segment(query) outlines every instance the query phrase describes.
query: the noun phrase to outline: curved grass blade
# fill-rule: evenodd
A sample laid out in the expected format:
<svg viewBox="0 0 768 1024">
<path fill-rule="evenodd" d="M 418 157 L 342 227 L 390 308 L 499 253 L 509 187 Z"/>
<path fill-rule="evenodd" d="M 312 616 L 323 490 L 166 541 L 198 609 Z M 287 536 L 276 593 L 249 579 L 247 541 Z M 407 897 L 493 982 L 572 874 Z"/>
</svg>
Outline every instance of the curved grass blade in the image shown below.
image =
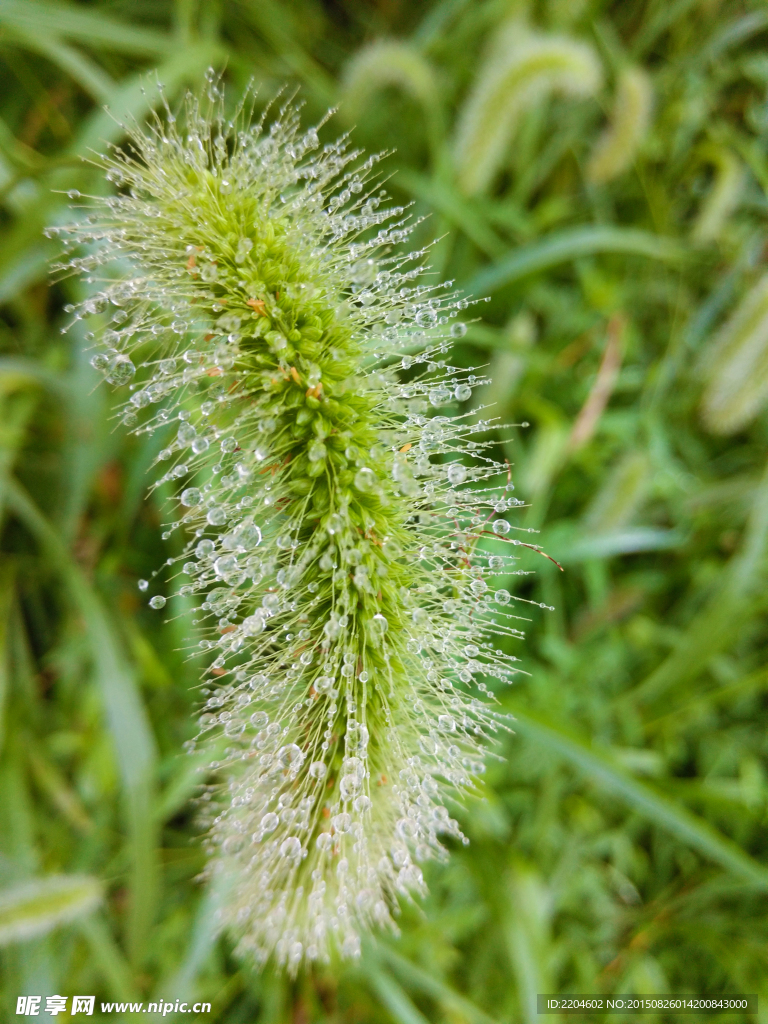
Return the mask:
<svg viewBox="0 0 768 1024">
<path fill-rule="evenodd" d="M 684 258 L 686 250 L 674 240 L 639 229 L 618 227 L 613 225 L 588 225 L 557 231 L 517 250 L 506 258 L 480 271 L 468 284 L 467 291 L 474 294 L 492 292 L 532 274 L 584 256 L 606 253 L 617 253 L 642 256 L 664 262 L 676 262 Z"/>
<path fill-rule="evenodd" d="M 159 56 L 171 52 L 173 44 L 169 37 L 160 32 L 119 21 L 93 9 L 89 10 L 80 5 L 69 5 L 41 2 L 37 0 L 0 0 L 0 23 L 19 30 L 39 35 L 42 30 L 50 36 L 69 38 L 85 44 L 93 45 L 113 51 L 142 56 Z"/>
<path fill-rule="evenodd" d="M 675 687 L 694 677 L 710 659 L 734 640 L 734 628 L 747 612 L 757 585 L 761 578 L 761 570 L 768 541 L 768 466 L 757 490 L 743 544 L 722 573 L 723 583 L 715 591 L 710 601 L 690 624 L 675 650 L 642 682 L 622 698 L 641 704 L 647 704 L 657 700 Z"/>
<path fill-rule="evenodd" d="M 86 941 L 91 952 L 92 959 L 107 984 L 108 991 L 112 998 L 120 1000 L 135 1000 L 137 996 L 129 966 L 113 937 L 111 931 L 102 914 L 94 914 L 83 918 L 77 922 L 77 928 Z"/>
<path fill-rule="evenodd" d="M 475 1024 L 497 1024 L 496 1020 L 436 977 L 397 952 L 385 942 L 380 942 L 367 952 L 384 960 L 398 973 L 405 983 L 429 996 L 441 1005 L 448 1015 L 455 1015 Z"/>
<path fill-rule="evenodd" d="M 17 27 L 13 33 L 24 47 L 40 54 L 48 59 L 76 81 L 96 102 L 101 104 L 109 102 L 116 85 L 111 76 L 94 61 L 76 49 L 45 33 L 28 31 Z"/>
<path fill-rule="evenodd" d="M 391 975 L 372 964 L 368 963 L 366 967 L 366 979 L 397 1024 L 428 1024 L 427 1018 L 421 1013 L 395 979 Z"/>
<path fill-rule="evenodd" d="M 0 946 L 45 935 L 60 925 L 91 912 L 101 901 L 102 891 L 100 882 L 95 878 L 84 876 L 51 876 L 25 882 L 0 890 Z"/>
<path fill-rule="evenodd" d="M 516 722 L 516 731 L 535 739 L 538 744 L 561 756 L 583 772 L 594 782 L 617 795 L 654 824 L 666 830 L 710 860 L 761 890 L 768 890 L 768 867 L 756 861 L 731 840 L 672 800 L 631 776 L 617 764 L 609 752 L 590 745 L 584 740 L 513 705 L 513 712 Z"/>
</svg>

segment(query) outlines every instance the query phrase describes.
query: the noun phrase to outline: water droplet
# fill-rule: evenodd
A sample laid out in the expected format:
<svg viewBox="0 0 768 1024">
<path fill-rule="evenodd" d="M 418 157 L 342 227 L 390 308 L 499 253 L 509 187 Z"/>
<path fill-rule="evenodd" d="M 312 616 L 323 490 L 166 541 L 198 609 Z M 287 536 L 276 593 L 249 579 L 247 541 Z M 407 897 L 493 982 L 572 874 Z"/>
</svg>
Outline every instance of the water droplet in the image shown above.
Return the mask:
<svg viewBox="0 0 768 1024">
<path fill-rule="evenodd" d="M 321 832 L 317 837 L 316 842 L 316 846 L 322 851 L 328 850 L 331 846 L 333 841 L 330 832 Z"/>
<path fill-rule="evenodd" d="M 109 362 L 107 380 L 110 383 L 117 386 L 121 386 L 130 382 L 133 378 L 136 372 L 136 368 L 130 358 L 125 355 L 117 355 Z"/>
<path fill-rule="evenodd" d="M 236 439 L 230 436 L 223 439 L 220 445 L 222 452 L 231 453 L 235 451 L 238 445 Z"/>
<path fill-rule="evenodd" d="M 351 278 L 353 282 L 360 285 L 370 284 L 375 280 L 377 269 L 376 261 L 372 259 L 364 259 L 354 263 L 350 269 Z"/>
<path fill-rule="evenodd" d="M 467 474 L 467 470 L 461 463 L 453 463 L 448 467 L 447 474 L 447 479 L 451 485 L 459 485 L 465 481 Z"/>
<path fill-rule="evenodd" d="M 418 325 L 423 328 L 431 328 L 437 321 L 437 313 L 430 307 L 425 307 L 417 312 L 415 316 L 415 320 Z"/>
<path fill-rule="evenodd" d="M 356 489 L 364 493 L 372 491 L 376 484 L 376 477 L 373 471 L 368 468 L 364 467 L 359 469 L 354 478 L 354 484 Z"/>
<path fill-rule="evenodd" d="M 269 723 L 269 717 L 265 711 L 255 711 L 250 717 L 250 721 L 253 727 L 257 729 L 262 729 Z"/>
<path fill-rule="evenodd" d="M 458 322 L 453 324 L 450 331 L 451 336 L 456 339 L 464 337 L 467 333 L 467 325 L 462 322 Z"/>
<path fill-rule="evenodd" d="M 280 847 L 280 855 L 291 860 L 298 860 L 301 856 L 302 849 L 299 839 L 293 836 L 283 841 Z"/>
<path fill-rule="evenodd" d="M 358 793 L 361 785 L 361 779 L 355 774 L 349 774 L 342 777 L 340 783 L 340 792 L 342 799 L 346 800 L 350 799 Z"/>
<path fill-rule="evenodd" d="M 494 595 L 494 599 L 498 605 L 507 605 L 511 600 L 511 596 L 509 592 L 505 589 L 501 589 L 496 591 Z"/>
<path fill-rule="evenodd" d="M 178 430 L 178 440 L 180 444 L 185 446 L 190 444 L 197 437 L 197 431 L 189 422 L 182 422 Z"/>
<path fill-rule="evenodd" d="M 150 607 L 157 610 L 161 609 L 165 606 L 166 602 L 166 598 L 161 595 L 155 595 L 150 599 L 149 603 Z"/>
<path fill-rule="evenodd" d="M 149 586 L 149 581 L 141 578 L 138 582 L 138 586 L 139 590 L 143 592 L 147 590 Z"/>
<path fill-rule="evenodd" d="M 219 577 L 226 578 L 238 570 L 239 566 L 236 556 L 232 555 L 225 555 L 219 557 L 214 563 L 214 570 Z"/>
<path fill-rule="evenodd" d="M 506 520 L 498 519 L 493 524 L 493 530 L 496 535 L 503 536 L 507 535 L 510 530 L 510 525 Z"/>
<path fill-rule="evenodd" d="M 110 358 L 104 353 L 97 353 L 90 358 L 90 363 L 93 368 L 101 372 L 106 372 L 110 362 Z"/>
<path fill-rule="evenodd" d="M 192 451 L 196 454 L 201 454 L 209 448 L 210 443 L 208 439 L 204 437 L 196 437 L 192 443 Z"/>
<path fill-rule="evenodd" d="M 225 508 L 221 506 L 214 506 L 209 511 L 206 518 L 208 523 L 215 526 L 221 526 L 227 521 L 227 513 Z"/>
<path fill-rule="evenodd" d="M 322 460 L 326 457 L 327 451 L 326 446 L 321 441 L 317 440 L 310 444 L 307 452 L 307 456 L 310 462 L 318 462 Z"/>
<path fill-rule="evenodd" d="M 295 744 L 289 744 L 280 748 L 277 754 L 278 759 L 283 767 L 287 768 L 294 766 L 299 767 L 304 759 L 304 755 L 300 748 Z"/>
<path fill-rule="evenodd" d="M 273 812 L 267 812 L 262 818 L 260 824 L 261 830 L 265 833 L 271 833 L 277 828 L 279 821 L 277 814 Z"/>
<path fill-rule="evenodd" d="M 336 831 L 343 834 L 350 831 L 352 824 L 352 819 L 350 814 L 345 811 L 334 816 L 331 820 L 333 826 Z"/>
<path fill-rule="evenodd" d="M 389 625 L 387 618 L 382 613 L 377 613 L 370 621 L 370 629 L 374 636 L 381 637 L 387 632 Z"/>
<path fill-rule="evenodd" d="M 256 636 L 265 630 L 265 622 L 263 616 L 258 614 L 254 614 L 244 619 L 242 625 L 243 632 L 248 636 Z"/>
<path fill-rule="evenodd" d="M 188 488 L 182 491 L 180 498 L 182 505 L 189 507 L 191 507 L 199 504 L 202 499 L 201 491 L 197 488 Z"/>
<path fill-rule="evenodd" d="M 340 533 L 344 526 L 344 520 L 339 513 L 332 513 L 328 518 L 326 525 L 328 533 L 332 535 Z"/>
<path fill-rule="evenodd" d="M 315 761 L 310 764 L 308 771 L 309 775 L 313 778 L 318 779 L 324 778 L 327 773 L 327 767 L 325 763 L 321 761 Z"/>
<path fill-rule="evenodd" d="M 403 817 L 397 823 L 397 829 L 403 838 L 414 838 L 418 833 L 419 829 L 418 822 L 414 819 L 410 817 Z"/>
<path fill-rule="evenodd" d="M 368 810 L 371 806 L 371 800 L 366 795 L 360 795 L 355 799 L 353 804 L 355 811 L 359 814 L 361 814 Z"/>
<path fill-rule="evenodd" d="M 196 556 L 200 559 L 207 557 L 214 551 L 215 547 L 214 543 L 209 539 L 204 539 L 197 544 L 195 551 Z"/>
<path fill-rule="evenodd" d="M 472 391 L 471 386 L 464 384 L 459 384 L 454 391 L 454 396 L 457 401 L 466 401 L 471 397 Z"/>
<path fill-rule="evenodd" d="M 451 397 L 451 393 L 447 387 L 442 385 L 429 391 L 428 396 L 429 403 L 434 407 L 438 407 L 448 401 Z"/>
</svg>

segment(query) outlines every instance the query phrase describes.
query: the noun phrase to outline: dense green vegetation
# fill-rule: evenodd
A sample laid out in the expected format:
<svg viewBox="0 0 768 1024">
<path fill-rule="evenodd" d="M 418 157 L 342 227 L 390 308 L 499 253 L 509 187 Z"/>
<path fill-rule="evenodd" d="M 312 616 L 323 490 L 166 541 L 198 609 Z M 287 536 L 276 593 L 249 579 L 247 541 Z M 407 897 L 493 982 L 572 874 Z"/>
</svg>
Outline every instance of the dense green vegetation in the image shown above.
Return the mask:
<svg viewBox="0 0 768 1024">
<path fill-rule="evenodd" d="M 765 569 L 768 540 L 768 315 L 765 224 L 768 202 L 768 10 L 757 0 L 439 0 L 430 3 L 245 0 L 113 0 L 65 4 L 4 0 L 0 4 L 0 184 L 4 238 L 0 254 L 0 501 L 3 513 L 0 602 L 0 1000 L 5 1018 L 21 992 L 94 994 L 101 999 L 208 998 L 219 1022 L 534 1022 L 537 992 L 760 992 L 768 1021 L 768 781 Z M 490 367 L 486 399 L 512 428 L 498 433 L 525 508 L 520 519 L 564 569 L 525 551 L 518 593 L 532 600 L 526 641 L 515 649 L 530 676 L 499 697 L 518 720 L 498 762 L 490 762 L 485 797 L 456 812 L 472 844 L 427 873 L 431 894 L 423 907 L 404 907 L 401 938 L 370 942 L 357 966 L 339 965 L 290 981 L 240 965 L 215 932 L 215 899 L 195 881 L 203 863 L 192 798 L 200 777 L 181 745 L 193 735 L 199 669 L 180 652 L 189 623 L 175 598 L 169 625 L 147 607 L 135 585 L 176 550 L 162 538 L 162 494 L 144 500 L 145 474 L 156 448 L 114 428 L 112 394 L 97 382 L 82 331 L 60 334 L 81 284 L 47 279 L 58 248 L 43 229 L 70 217 L 68 191 L 96 192 L 108 187 L 82 158 L 122 136 L 121 119 L 144 117 L 158 100 L 158 78 L 173 103 L 188 85 L 201 89 L 210 64 L 223 70 L 231 103 L 254 76 L 264 102 L 284 83 L 297 86 L 309 120 L 340 104 L 325 139 L 353 125 L 356 145 L 391 150 L 389 191 L 421 217 L 416 244 L 432 241 L 437 273 L 490 300 L 453 355 L 458 365 Z M 28 901 L 30 879 L 54 874 L 91 876 L 103 882 L 103 900 L 95 912 L 93 885 Z"/>
</svg>

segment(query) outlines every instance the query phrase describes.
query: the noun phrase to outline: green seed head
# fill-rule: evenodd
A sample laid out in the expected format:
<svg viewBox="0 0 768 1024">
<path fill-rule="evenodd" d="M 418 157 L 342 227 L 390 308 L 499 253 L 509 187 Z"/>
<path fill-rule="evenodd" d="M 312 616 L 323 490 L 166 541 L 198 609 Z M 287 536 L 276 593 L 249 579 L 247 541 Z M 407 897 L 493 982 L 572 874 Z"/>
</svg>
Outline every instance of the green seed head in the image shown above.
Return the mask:
<svg viewBox="0 0 768 1024">
<path fill-rule="evenodd" d="M 374 925 L 392 928 L 399 896 L 424 891 L 420 862 L 446 855 L 440 837 L 465 838 L 444 805 L 454 792 L 471 789 L 483 769 L 483 742 L 505 722 L 494 710 L 488 681 L 512 682 L 515 659 L 494 648 L 496 634 L 515 634 L 500 607 L 511 601 L 499 578 L 513 571 L 506 511 L 518 503 L 482 437 L 490 424 L 457 415 L 480 378 L 446 364 L 451 341 L 465 332 L 458 315 L 469 303 L 448 288 L 423 283 L 423 253 L 402 253 L 409 230 L 403 209 L 385 205 L 374 176 L 377 161 L 350 150 L 345 139 L 320 148 L 317 129 L 300 130 L 297 111 L 287 106 L 271 123 L 204 113 L 190 97 L 180 125 L 172 117 L 131 135 L 132 151 L 103 158 L 107 175 L 120 190 L 66 230 L 79 252 L 65 267 L 98 275 L 101 286 L 73 312 L 98 321 L 94 366 L 113 384 L 127 389 L 121 419 L 137 433 L 162 432 L 156 484 L 172 483 L 177 493 L 175 526 L 186 538 L 178 564 L 180 593 L 195 596 L 208 622 L 198 646 L 210 657 L 198 743 L 215 742 L 225 753 L 210 764 L 216 781 L 204 795 L 210 875 L 228 880 L 224 923 L 239 937 L 239 951 L 261 962 L 272 956 L 294 973 L 303 962 L 327 958 L 331 946 L 357 956 L 361 931 Z"/>
</svg>

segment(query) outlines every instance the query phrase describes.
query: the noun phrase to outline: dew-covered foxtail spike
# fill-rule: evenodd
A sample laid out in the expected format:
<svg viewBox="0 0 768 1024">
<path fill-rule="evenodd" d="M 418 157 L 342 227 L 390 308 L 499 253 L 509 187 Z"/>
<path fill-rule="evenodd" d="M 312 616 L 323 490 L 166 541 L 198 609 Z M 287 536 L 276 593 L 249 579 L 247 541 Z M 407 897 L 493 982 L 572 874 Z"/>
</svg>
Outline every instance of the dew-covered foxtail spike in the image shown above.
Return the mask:
<svg viewBox="0 0 768 1024">
<path fill-rule="evenodd" d="M 162 435 L 155 480 L 176 492 L 168 534 L 178 531 L 183 554 L 167 564 L 170 585 L 202 609 L 190 646 L 208 658 L 196 746 L 211 749 L 209 785 L 201 796 L 210 876 L 226 876 L 222 924 L 238 939 L 238 952 L 261 963 L 272 957 L 293 973 L 306 961 L 359 954 L 361 932 L 370 927 L 393 928 L 399 899 L 425 890 L 419 863 L 446 855 L 443 838 L 466 841 L 446 805 L 477 785 L 487 740 L 506 725 L 490 686 L 512 682 L 517 659 L 499 649 L 501 639 L 521 636 L 505 579 L 515 572 L 515 530 L 503 515 L 519 502 L 487 439 L 490 423 L 461 410 L 482 378 L 446 363 L 451 344 L 467 332 L 460 315 L 470 303 L 448 285 L 424 284 L 424 253 L 402 251 L 410 229 L 404 209 L 386 204 L 375 175 L 378 160 L 351 150 L 346 139 L 321 147 L 316 129 L 302 130 L 292 105 L 259 122 L 225 122 L 218 103 L 209 115 L 190 97 L 182 114 L 130 132 L 130 147 L 101 161 L 117 194 L 81 201 L 78 221 L 65 230 L 74 252 L 60 269 L 84 272 L 93 290 L 71 313 L 92 319 L 93 365 L 127 393 L 119 415 L 131 431 Z M 145 596 L 155 608 L 165 603 L 154 583 Z"/>
</svg>

